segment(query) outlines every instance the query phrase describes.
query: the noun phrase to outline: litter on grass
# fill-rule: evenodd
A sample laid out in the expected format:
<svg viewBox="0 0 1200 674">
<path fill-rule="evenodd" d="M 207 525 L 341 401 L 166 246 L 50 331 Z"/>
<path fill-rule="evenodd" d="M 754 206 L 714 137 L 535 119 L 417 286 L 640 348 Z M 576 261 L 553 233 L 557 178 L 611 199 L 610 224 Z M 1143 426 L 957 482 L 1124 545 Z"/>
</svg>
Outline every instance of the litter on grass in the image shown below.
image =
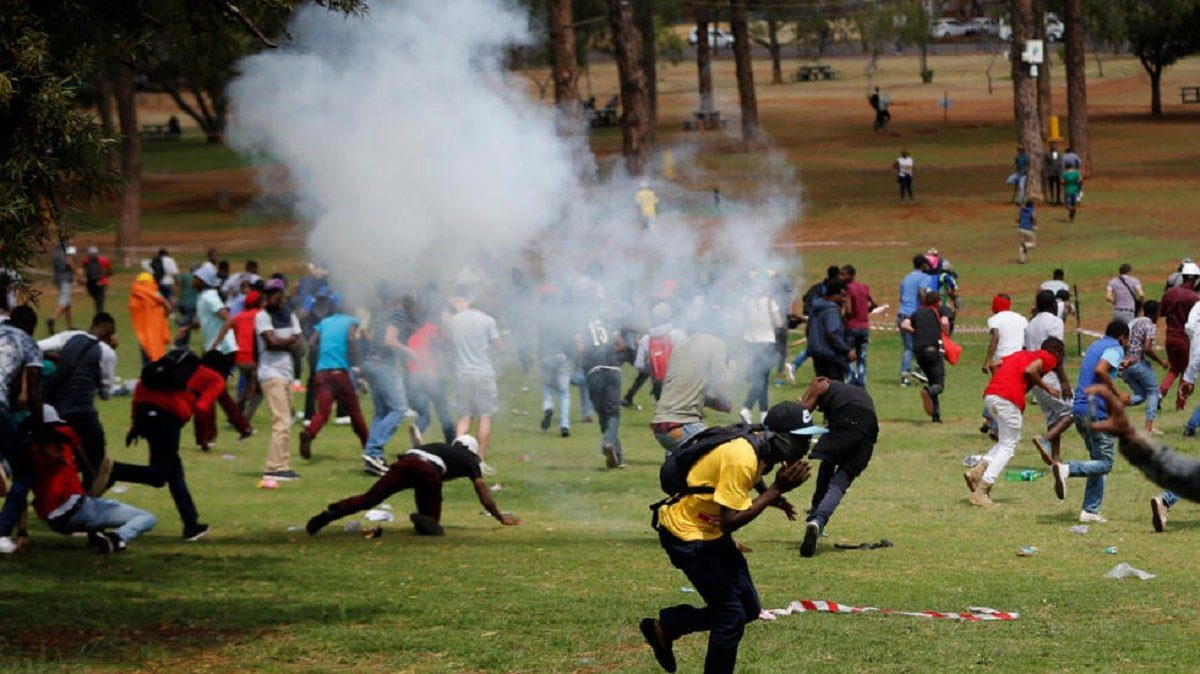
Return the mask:
<svg viewBox="0 0 1200 674">
<path fill-rule="evenodd" d="M 1084 525 L 1075 525 L 1070 527 L 1068 531 L 1075 534 L 1087 534 L 1089 529 L 1088 525 Z"/>
<path fill-rule="evenodd" d="M 362 525 L 359 520 L 350 520 L 345 523 L 344 528 L 346 532 L 351 533 L 360 531 Z"/>
<path fill-rule="evenodd" d="M 386 510 L 378 509 L 370 509 L 364 514 L 365 519 L 370 522 L 391 522 L 395 520 L 392 513 Z"/>
<path fill-rule="evenodd" d="M 1036 555 L 1038 552 L 1038 548 L 1031 546 L 1021 546 L 1018 550 L 1016 554 L 1019 556 L 1028 557 Z"/>
<path fill-rule="evenodd" d="M 1106 575 L 1107 578 L 1120 579 L 1134 577 L 1140 580 L 1148 580 L 1156 577 L 1156 575 L 1133 567 L 1127 563 L 1119 563 L 1111 570 Z"/>
<path fill-rule="evenodd" d="M 692 588 L 687 586 L 681 586 L 680 588 L 680 592 L 683 593 L 693 593 L 697 592 Z"/>
<path fill-rule="evenodd" d="M 128 492 L 128 487 L 124 485 L 115 485 L 109 490 L 116 494 L 122 494 Z"/>
<path fill-rule="evenodd" d="M 233 461 L 237 459 L 238 458 L 234 455 L 230 454 L 222 454 L 222 459 L 226 461 Z"/>
<path fill-rule="evenodd" d="M 1115 546 L 1105 547 L 1104 551 L 1106 554 L 1110 554 L 1114 555 L 1118 553 L 1118 547 Z"/>
<path fill-rule="evenodd" d="M 379 511 L 380 510 L 389 511 L 393 511 L 393 507 L 389 504 L 385 503 L 378 506 Z"/>
<path fill-rule="evenodd" d="M 783 609 L 764 610 L 759 616 L 765 620 L 771 620 L 796 613 L 818 612 L 829 613 L 852 614 L 881 613 L 880 614 L 952 620 L 967 622 L 1002 621 L 1015 621 L 1020 617 L 1018 613 L 1004 612 L 985 607 L 968 607 L 965 612 L 951 613 L 928 610 L 924 611 L 904 611 L 863 606 L 851 606 L 823 600 L 799 600 L 793 602 Z"/>
<path fill-rule="evenodd" d="M 500 483 L 497 483 L 489 487 L 489 490 L 493 493 L 499 492 L 503 489 Z"/>
<path fill-rule="evenodd" d="M 975 466 L 983 459 L 983 455 L 974 454 L 964 457 L 962 464 L 966 467 L 970 468 Z"/>
</svg>

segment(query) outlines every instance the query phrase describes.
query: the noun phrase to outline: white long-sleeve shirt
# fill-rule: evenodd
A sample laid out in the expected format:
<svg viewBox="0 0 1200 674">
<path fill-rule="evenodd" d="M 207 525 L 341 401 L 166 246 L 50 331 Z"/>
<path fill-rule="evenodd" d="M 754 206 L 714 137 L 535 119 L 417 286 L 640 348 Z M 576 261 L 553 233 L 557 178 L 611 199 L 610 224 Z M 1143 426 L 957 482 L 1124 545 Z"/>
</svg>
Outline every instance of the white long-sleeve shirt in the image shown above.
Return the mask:
<svg viewBox="0 0 1200 674">
<path fill-rule="evenodd" d="M 100 395 L 101 399 L 107 399 L 115 386 L 115 372 L 117 365 L 117 356 L 115 350 L 105 342 L 99 342 L 100 350 L 101 386 Z M 71 330 L 58 333 L 47 338 L 38 341 L 38 345 L 44 353 L 61 351 L 68 341 L 75 336 L 87 333 L 82 330 Z"/>
</svg>

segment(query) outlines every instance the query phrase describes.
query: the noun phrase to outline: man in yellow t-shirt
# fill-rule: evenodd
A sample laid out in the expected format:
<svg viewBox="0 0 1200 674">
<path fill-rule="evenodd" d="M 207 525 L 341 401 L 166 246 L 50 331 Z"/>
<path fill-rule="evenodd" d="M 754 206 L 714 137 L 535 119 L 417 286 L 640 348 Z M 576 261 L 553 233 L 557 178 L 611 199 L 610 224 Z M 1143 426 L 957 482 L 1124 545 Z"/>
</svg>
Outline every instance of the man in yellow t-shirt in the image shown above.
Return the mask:
<svg viewBox="0 0 1200 674">
<path fill-rule="evenodd" d="M 640 187 L 635 196 L 635 200 L 638 207 L 639 215 L 644 229 L 651 229 L 657 216 L 657 208 L 659 200 L 656 194 L 651 190 L 648 182 L 644 181 L 640 183 Z"/>
<path fill-rule="evenodd" d="M 674 566 L 682 570 L 707 605 L 703 608 L 685 604 L 660 610 L 659 619 L 645 618 L 639 627 L 663 669 L 674 673 L 676 666 L 672 645 L 675 640 L 692 632 L 709 631 L 709 639 L 704 671 L 708 674 L 733 672 L 745 624 L 757 618 L 762 609 L 745 559 L 730 535 L 760 515 L 768 506 L 778 507 L 794 520 L 796 511 L 782 496 L 809 478 L 809 462 L 801 458 L 807 449 L 808 437 L 825 430 L 811 425 L 811 413 L 797 402 L 789 401 L 772 407 L 763 423 L 767 430 L 753 434 L 753 442 L 740 437 L 717 446 L 696 461 L 687 473 L 688 488 L 712 488 L 711 493 L 690 493 L 658 509 L 658 530 L 660 542 Z M 773 484 L 752 499 L 751 492 L 772 465 L 783 464 L 776 473 Z"/>
</svg>

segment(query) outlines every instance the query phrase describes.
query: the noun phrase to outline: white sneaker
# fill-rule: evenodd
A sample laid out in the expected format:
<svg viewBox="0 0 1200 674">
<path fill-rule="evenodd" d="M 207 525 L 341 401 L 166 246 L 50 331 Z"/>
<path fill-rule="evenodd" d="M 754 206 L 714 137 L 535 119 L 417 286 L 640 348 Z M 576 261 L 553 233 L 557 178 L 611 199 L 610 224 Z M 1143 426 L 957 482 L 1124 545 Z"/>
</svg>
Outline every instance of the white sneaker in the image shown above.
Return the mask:
<svg viewBox="0 0 1200 674">
<path fill-rule="evenodd" d="M 10 537 L 4 536 L 6 537 L 0 537 L 0 554 L 12 554 L 16 551 L 17 547 Z"/>
<path fill-rule="evenodd" d="M 912 377 L 923 383 L 928 383 L 928 378 L 924 372 L 919 369 L 914 369 L 911 373 Z"/>
<path fill-rule="evenodd" d="M 338 426 L 346 426 L 351 424 L 351 418 L 348 416 L 344 416 L 340 417 L 336 417 L 334 423 Z"/>
<path fill-rule="evenodd" d="M 791 385 L 796 385 L 795 366 L 790 362 L 787 363 L 785 363 L 785 377 L 787 382 Z"/>
<path fill-rule="evenodd" d="M 1098 513 L 1091 513 L 1087 511 L 1081 511 L 1079 518 L 1079 522 L 1084 523 L 1105 523 L 1108 521 Z"/>
<path fill-rule="evenodd" d="M 404 414 L 405 418 L 412 419 L 419 417 L 419 413 L 415 410 L 411 408 L 407 408 Z"/>
<path fill-rule="evenodd" d="M 752 418 L 750 409 L 744 407 L 740 411 L 739 415 L 741 419 L 744 423 L 748 425 L 752 423 Z"/>
<path fill-rule="evenodd" d="M 489 476 L 493 476 L 497 473 L 496 469 L 488 464 L 484 461 L 480 461 L 480 469 L 483 475 Z"/>
<path fill-rule="evenodd" d="M 1054 479 L 1054 488 L 1056 496 L 1060 500 L 1065 500 L 1067 480 L 1069 476 L 1069 467 L 1063 463 L 1057 463 L 1052 465 L 1052 471 Z"/>
<path fill-rule="evenodd" d="M 765 420 L 767 416 L 767 412 L 763 411 L 760 411 L 760 424 L 765 424 Z"/>
</svg>

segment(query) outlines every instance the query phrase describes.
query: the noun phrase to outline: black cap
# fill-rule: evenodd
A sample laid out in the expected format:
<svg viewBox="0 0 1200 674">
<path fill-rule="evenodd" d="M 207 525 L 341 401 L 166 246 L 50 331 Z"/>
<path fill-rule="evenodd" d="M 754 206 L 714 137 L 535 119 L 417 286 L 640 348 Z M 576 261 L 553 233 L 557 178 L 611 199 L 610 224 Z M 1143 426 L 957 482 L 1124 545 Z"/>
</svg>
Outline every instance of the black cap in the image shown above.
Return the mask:
<svg viewBox="0 0 1200 674">
<path fill-rule="evenodd" d="M 813 425 L 811 412 L 797 401 L 785 401 L 770 408 L 763 423 L 767 429 L 777 433 L 790 433 L 794 435 L 816 435 L 828 432 L 826 428 Z"/>
</svg>

